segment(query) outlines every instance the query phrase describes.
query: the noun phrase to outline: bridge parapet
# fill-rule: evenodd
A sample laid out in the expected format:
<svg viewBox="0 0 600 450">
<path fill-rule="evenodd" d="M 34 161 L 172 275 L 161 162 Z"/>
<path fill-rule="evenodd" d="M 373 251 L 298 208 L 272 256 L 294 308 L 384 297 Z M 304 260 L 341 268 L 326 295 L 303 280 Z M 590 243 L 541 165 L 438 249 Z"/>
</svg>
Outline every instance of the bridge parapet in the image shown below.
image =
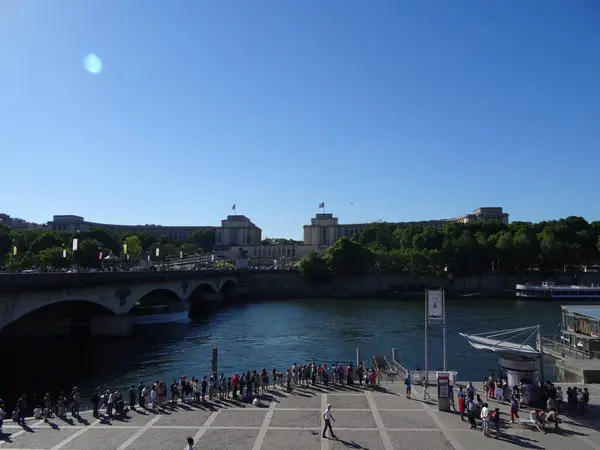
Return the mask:
<svg viewBox="0 0 600 450">
<path fill-rule="evenodd" d="M 200 280 L 205 277 L 238 276 L 238 271 L 226 270 L 228 271 L 158 271 L 122 272 L 89 272 L 67 273 L 54 273 L 0 274 L 0 292 L 12 292 L 35 291 L 43 289 L 54 289 L 84 287 L 107 285 L 135 284 L 181 280 Z"/>
</svg>

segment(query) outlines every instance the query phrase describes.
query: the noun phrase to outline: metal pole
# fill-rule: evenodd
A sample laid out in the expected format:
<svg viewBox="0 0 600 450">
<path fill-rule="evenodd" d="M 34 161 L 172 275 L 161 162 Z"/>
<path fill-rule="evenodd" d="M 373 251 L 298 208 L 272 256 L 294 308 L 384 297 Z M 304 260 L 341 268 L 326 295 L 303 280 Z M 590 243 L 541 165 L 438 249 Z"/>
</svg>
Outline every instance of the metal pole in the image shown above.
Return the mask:
<svg viewBox="0 0 600 450">
<path fill-rule="evenodd" d="M 396 360 L 396 348 L 392 348 L 392 361 L 395 362 Z"/>
<path fill-rule="evenodd" d="M 444 372 L 447 372 L 447 363 L 446 340 L 446 319 L 445 296 L 445 291 L 446 290 L 442 289 L 442 303 L 443 313 L 442 311 L 443 317 L 443 368 Z"/>
<path fill-rule="evenodd" d="M 360 364 L 360 351 L 358 347 L 356 350 L 356 366 L 357 368 Z"/>
<path fill-rule="evenodd" d="M 425 321 L 424 332 L 425 336 L 424 343 L 424 368 L 425 376 L 423 382 L 423 397 L 425 400 L 426 392 L 426 388 L 428 381 L 428 289 L 425 292 Z"/>
<path fill-rule="evenodd" d="M 545 381 L 544 376 L 544 368 L 543 347 L 541 335 L 541 327 L 542 326 L 538 325 L 537 330 L 537 344 L 539 353 L 540 371 L 540 382 L 542 386 Z"/>
<path fill-rule="evenodd" d="M 211 370 L 212 372 L 216 374 L 218 371 L 218 351 L 217 347 L 213 347 L 212 351 Z"/>
</svg>

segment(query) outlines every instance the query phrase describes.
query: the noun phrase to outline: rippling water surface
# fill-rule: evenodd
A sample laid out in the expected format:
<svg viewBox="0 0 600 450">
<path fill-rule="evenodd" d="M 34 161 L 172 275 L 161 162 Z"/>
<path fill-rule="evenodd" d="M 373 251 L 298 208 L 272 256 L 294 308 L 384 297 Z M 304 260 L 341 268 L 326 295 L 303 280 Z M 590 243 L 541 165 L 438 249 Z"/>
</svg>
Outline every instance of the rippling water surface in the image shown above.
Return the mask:
<svg viewBox="0 0 600 450">
<path fill-rule="evenodd" d="M 330 363 L 340 360 L 355 360 L 357 347 L 365 359 L 377 354 L 390 355 L 393 347 L 397 348 L 398 359 L 411 368 L 424 363 L 424 305 L 423 301 L 324 300 L 295 300 L 255 303 L 218 311 L 200 322 L 190 322 L 185 313 L 171 315 L 171 323 L 139 326 L 133 337 L 92 341 L 73 338 L 56 340 L 41 340 L 23 347 L 3 349 L 8 366 L 0 377 L 0 385 L 26 392 L 66 389 L 77 383 L 87 390 L 98 385 L 122 388 L 135 383 L 186 376 L 201 376 L 209 371 L 212 346 L 219 348 L 219 370 L 227 373 L 264 367 L 281 369 L 295 362 L 313 361 Z M 560 303 L 519 302 L 511 300 L 471 299 L 473 300 L 447 300 L 447 348 L 449 368 L 459 372 L 459 379 L 479 379 L 498 368 L 497 358 L 492 354 L 472 349 L 458 332 L 474 333 L 541 324 L 547 336 L 557 330 L 560 319 Z M 431 325 L 429 337 L 429 370 L 442 369 L 442 327 Z"/>
</svg>

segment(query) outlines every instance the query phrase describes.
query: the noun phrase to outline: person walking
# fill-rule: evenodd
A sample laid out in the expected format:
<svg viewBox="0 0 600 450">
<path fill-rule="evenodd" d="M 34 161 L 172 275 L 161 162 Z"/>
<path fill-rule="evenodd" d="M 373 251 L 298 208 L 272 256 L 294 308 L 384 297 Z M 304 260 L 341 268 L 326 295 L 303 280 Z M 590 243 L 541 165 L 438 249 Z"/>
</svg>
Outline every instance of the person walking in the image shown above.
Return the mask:
<svg viewBox="0 0 600 450">
<path fill-rule="evenodd" d="M 323 438 L 326 438 L 326 430 L 329 429 L 332 438 L 335 438 L 335 435 L 332 429 L 331 422 L 332 419 L 335 423 L 335 420 L 331 413 L 331 404 L 328 404 L 326 409 L 323 414 L 323 416 L 325 423 L 322 435 Z"/>
</svg>

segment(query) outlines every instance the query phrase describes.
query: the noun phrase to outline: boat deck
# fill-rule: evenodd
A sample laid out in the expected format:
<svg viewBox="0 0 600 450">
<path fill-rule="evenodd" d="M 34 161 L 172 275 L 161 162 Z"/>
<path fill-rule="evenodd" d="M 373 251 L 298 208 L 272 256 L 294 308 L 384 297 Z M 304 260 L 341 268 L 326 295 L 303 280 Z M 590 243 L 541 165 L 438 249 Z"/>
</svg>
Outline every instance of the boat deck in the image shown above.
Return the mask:
<svg viewBox="0 0 600 450">
<path fill-rule="evenodd" d="M 156 413 L 147 411 L 130 411 L 124 420 L 104 418 L 94 420 L 89 413 L 83 413 L 80 421 L 64 421 L 53 419 L 51 423 L 30 419 L 25 429 L 10 421 L 5 421 L 2 448 L 57 450 L 61 449 L 102 450 L 140 450 L 144 449 L 185 450 L 187 436 L 195 437 L 197 448 L 227 450 L 279 450 L 283 449 L 322 450 L 338 450 L 350 448 L 375 450 L 416 449 L 496 450 L 521 446 L 529 448 L 559 448 L 563 450 L 600 450 L 600 432 L 590 426 L 600 424 L 600 386 L 594 385 L 588 386 L 591 393 L 589 415 L 572 419 L 564 416 L 561 432 L 544 434 L 523 426 L 509 424 L 508 407 L 490 400 L 490 406 L 501 408 L 501 434 L 499 439 L 486 439 L 480 430 L 474 431 L 455 413 L 439 412 L 435 403 L 435 390 L 430 388 L 431 400 L 423 401 L 421 387 L 413 388 L 413 399 L 407 399 L 403 394 L 402 381 L 381 386 L 386 390 L 373 392 L 356 389 L 297 388 L 291 393 L 276 389 L 265 396 L 265 408 L 260 408 L 232 401 L 214 401 L 202 407 L 180 404 Z M 322 412 L 328 403 L 332 405 L 335 439 L 321 438 Z M 529 415 L 522 410 L 522 419 Z"/>
</svg>

